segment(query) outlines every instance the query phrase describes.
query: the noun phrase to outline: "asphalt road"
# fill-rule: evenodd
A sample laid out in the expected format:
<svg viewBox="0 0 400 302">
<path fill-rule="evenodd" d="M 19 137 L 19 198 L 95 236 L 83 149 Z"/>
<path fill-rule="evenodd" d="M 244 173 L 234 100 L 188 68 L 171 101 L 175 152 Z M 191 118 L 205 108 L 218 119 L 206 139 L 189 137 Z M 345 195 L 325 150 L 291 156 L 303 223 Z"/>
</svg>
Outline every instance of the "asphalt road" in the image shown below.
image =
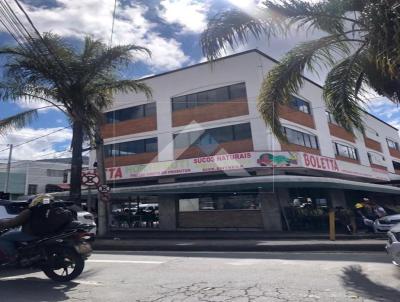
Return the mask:
<svg viewBox="0 0 400 302">
<path fill-rule="evenodd" d="M 183 253 L 165 252 L 121 252 L 105 253 L 94 254 L 88 262 L 84 273 L 79 279 L 66 285 L 58 284 L 48 280 L 42 273 L 27 273 L 23 275 L 14 275 L 10 272 L 0 274 L 0 301 L 11 302 L 27 301 L 31 302 L 84 301 L 112 302 L 189 301 L 269 301 L 378 301 L 385 302 L 400 301 L 400 269 L 392 265 L 385 253 L 241 253 L 225 253 L 187 252 Z"/>
</svg>

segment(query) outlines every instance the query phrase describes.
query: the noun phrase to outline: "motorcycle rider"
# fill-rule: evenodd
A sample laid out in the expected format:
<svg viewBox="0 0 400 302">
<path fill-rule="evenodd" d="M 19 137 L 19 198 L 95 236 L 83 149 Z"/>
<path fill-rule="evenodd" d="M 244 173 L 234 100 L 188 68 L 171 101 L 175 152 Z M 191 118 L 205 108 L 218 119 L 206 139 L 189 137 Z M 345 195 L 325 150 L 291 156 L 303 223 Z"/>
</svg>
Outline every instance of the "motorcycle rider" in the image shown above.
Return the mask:
<svg viewBox="0 0 400 302">
<path fill-rule="evenodd" d="M 39 204 L 44 203 L 49 203 L 55 201 L 51 195 L 42 194 L 36 196 L 32 198 L 30 203 L 27 209 L 23 210 L 20 214 L 13 218 L 9 219 L 4 219 L 0 220 L 0 229 L 8 229 L 17 227 L 22 226 L 22 230 L 17 230 L 5 233 L 4 235 L 0 236 L 0 262 L 11 262 L 17 259 L 17 253 L 15 243 L 19 242 L 30 241 L 36 239 L 37 237 L 33 235 L 30 229 L 31 208 Z"/>
</svg>

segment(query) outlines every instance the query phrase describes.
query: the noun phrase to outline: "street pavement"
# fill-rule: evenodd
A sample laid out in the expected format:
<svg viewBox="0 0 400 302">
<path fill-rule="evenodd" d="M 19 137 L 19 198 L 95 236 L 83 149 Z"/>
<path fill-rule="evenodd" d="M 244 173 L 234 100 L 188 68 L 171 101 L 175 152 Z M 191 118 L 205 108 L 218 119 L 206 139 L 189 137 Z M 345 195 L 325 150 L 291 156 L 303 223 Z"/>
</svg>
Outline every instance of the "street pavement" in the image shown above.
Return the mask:
<svg viewBox="0 0 400 302">
<path fill-rule="evenodd" d="M 284 253 L 248 252 L 97 252 L 90 259 L 82 276 L 75 281 L 68 284 L 58 284 L 49 280 L 41 273 L 27 272 L 23 275 L 15 275 L 11 272 L 0 275 L 0 301 L 8 302 L 85 301 L 111 302 L 200 301 L 227 301 L 231 302 L 260 301 L 274 302 L 279 301 L 376 301 L 385 302 L 400 301 L 400 269 L 391 264 L 387 255 L 383 252 L 359 253 L 288 252 Z"/>
</svg>

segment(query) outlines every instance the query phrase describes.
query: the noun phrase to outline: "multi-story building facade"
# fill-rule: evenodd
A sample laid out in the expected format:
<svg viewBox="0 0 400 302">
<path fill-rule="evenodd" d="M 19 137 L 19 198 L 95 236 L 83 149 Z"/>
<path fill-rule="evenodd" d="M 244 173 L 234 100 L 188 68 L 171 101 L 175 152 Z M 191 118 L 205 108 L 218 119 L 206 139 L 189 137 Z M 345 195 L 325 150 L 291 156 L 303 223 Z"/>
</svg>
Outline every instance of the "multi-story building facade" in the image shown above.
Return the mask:
<svg viewBox="0 0 400 302">
<path fill-rule="evenodd" d="M 25 160 L 16 162 L 11 164 L 8 191 L 11 195 L 11 199 L 15 199 L 21 196 L 27 196 L 42 193 L 65 191 L 69 190 L 69 181 L 70 159 L 66 158 L 59 159 L 49 159 L 33 161 Z M 7 164 L 0 164 L 0 191 L 3 191 L 7 176 Z M 87 167 L 87 156 L 85 159 L 84 167 Z"/>
<path fill-rule="evenodd" d="M 388 184 L 392 181 L 400 178 L 400 155 L 398 130 L 368 113 L 364 113 L 365 133 L 355 131 L 353 135 L 337 124 L 323 102 L 321 86 L 306 78 L 298 95 L 294 95 L 290 105 L 277 107 L 288 143 L 281 143 L 272 135 L 271 128 L 265 124 L 257 108 L 257 98 L 264 76 L 277 62 L 256 49 L 222 58 L 211 64 L 203 63 L 142 79 L 154 90 L 150 100 L 141 94 L 122 94 L 116 96 L 113 106 L 105 114 L 107 122 L 103 129 L 108 182 L 113 186 L 113 200 L 145 198 L 160 204 L 160 227 L 166 229 L 187 228 L 251 228 L 271 230 L 280 230 L 282 226 L 280 208 L 302 199 L 325 206 L 347 206 L 363 196 L 367 196 L 381 200 L 395 200 L 400 190 Z"/>
</svg>

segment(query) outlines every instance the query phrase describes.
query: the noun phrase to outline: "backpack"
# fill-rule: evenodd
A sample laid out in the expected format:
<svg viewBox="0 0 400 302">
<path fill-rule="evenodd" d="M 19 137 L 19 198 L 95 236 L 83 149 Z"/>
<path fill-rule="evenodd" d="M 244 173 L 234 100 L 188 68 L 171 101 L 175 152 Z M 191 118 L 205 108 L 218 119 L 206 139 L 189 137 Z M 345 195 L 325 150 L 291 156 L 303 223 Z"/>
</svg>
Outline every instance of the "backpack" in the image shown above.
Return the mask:
<svg viewBox="0 0 400 302">
<path fill-rule="evenodd" d="M 33 235 L 39 236 L 43 236 L 50 235 L 56 233 L 60 231 L 69 224 L 73 221 L 73 215 L 71 211 L 63 207 L 55 205 L 51 203 L 49 204 L 40 204 L 31 208 L 30 223 L 30 229 Z"/>
</svg>

